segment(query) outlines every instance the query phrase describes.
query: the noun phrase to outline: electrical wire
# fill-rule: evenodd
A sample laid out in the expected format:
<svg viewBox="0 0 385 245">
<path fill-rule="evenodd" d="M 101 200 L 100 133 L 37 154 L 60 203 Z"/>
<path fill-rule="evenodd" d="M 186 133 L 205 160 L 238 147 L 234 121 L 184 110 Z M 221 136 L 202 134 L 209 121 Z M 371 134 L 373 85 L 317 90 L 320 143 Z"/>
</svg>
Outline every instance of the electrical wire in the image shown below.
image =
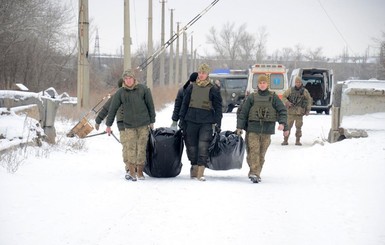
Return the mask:
<svg viewBox="0 0 385 245">
<path fill-rule="evenodd" d="M 321 7 L 328 18 L 330 22 L 331 22 L 333 26 L 345 43 L 349 51 L 350 50 L 353 54 L 355 53 L 353 49 L 352 49 L 347 41 L 344 37 L 343 35 L 333 20 L 324 7 L 320 1 L 321 0 L 315 0 L 319 3 L 320 7 Z"/>
</svg>

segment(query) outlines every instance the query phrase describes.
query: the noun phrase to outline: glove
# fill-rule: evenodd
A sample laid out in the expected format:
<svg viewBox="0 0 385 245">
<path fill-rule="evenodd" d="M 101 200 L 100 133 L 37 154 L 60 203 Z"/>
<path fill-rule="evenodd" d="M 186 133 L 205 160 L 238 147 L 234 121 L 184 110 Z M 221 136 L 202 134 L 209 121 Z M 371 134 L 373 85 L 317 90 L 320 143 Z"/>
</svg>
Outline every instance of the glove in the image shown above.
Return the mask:
<svg viewBox="0 0 385 245">
<path fill-rule="evenodd" d="M 151 122 L 148 126 L 149 128 L 153 130 L 154 128 L 154 124 L 152 123 Z"/>
<path fill-rule="evenodd" d="M 243 132 L 242 129 L 238 129 L 237 127 L 236 132 L 236 134 L 239 136 L 241 136 Z"/>
<path fill-rule="evenodd" d="M 100 125 L 100 124 L 95 124 L 95 128 L 98 132 Z"/>
<path fill-rule="evenodd" d="M 177 121 L 173 121 L 170 127 L 174 130 L 176 131 L 177 129 Z"/>
</svg>

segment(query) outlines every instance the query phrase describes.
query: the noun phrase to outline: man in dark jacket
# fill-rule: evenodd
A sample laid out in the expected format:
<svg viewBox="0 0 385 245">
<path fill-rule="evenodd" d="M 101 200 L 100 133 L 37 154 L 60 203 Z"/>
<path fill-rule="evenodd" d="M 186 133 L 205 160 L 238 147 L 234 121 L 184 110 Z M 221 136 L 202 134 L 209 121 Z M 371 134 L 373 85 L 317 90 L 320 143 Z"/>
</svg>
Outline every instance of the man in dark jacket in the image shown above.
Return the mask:
<svg viewBox="0 0 385 245">
<path fill-rule="evenodd" d="M 140 180 L 144 179 L 143 171 L 146 158 L 146 149 L 149 133 L 149 128 L 152 128 L 155 121 L 155 109 L 150 89 L 146 85 L 138 83 L 132 70 L 126 70 L 123 75 L 124 82 L 122 87 L 114 95 L 109 110 L 106 122 L 107 127 L 106 131 L 110 136 L 112 123 L 118 110 L 122 105 L 123 109 L 123 118 L 125 141 L 120 143 L 125 144 L 125 157 L 127 158 L 128 164 L 125 178 L 128 180 L 136 181 L 138 176 Z"/>
<path fill-rule="evenodd" d="M 275 133 L 275 123 L 279 122 L 278 130 L 284 131 L 284 135 L 288 135 L 287 116 L 287 110 L 282 102 L 276 94 L 268 90 L 268 78 L 264 75 L 259 75 L 258 80 L 258 91 L 250 94 L 244 102 L 240 111 L 237 117 L 237 134 L 242 135 L 242 130 L 246 130 L 246 142 L 247 160 L 250 170 L 248 176 L 253 183 L 257 183 L 261 181 L 260 175 L 265 161 L 265 155 L 271 142 L 271 135 Z"/>
<path fill-rule="evenodd" d="M 177 130 L 177 124 L 179 120 L 179 114 L 181 106 L 183 100 L 183 96 L 185 89 L 189 86 L 191 82 L 195 82 L 197 80 L 198 74 L 197 72 L 193 72 L 190 76 L 188 81 L 179 89 L 174 103 L 174 108 L 172 116 L 172 121 L 171 128 L 174 128 L 172 129 Z"/>
<path fill-rule="evenodd" d="M 182 105 L 179 113 L 182 129 L 184 131 L 186 148 L 187 153 L 198 180 L 204 181 L 204 171 L 208 161 L 209 155 L 208 149 L 213 136 L 213 126 L 220 130 L 222 115 L 222 100 L 219 89 L 212 84 L 208 76 L 210 71 L 208 64 L 201 64 L 198 69 L 198 78 L 196 82 L 189 85 L 185 90 Z"/>
</svg>

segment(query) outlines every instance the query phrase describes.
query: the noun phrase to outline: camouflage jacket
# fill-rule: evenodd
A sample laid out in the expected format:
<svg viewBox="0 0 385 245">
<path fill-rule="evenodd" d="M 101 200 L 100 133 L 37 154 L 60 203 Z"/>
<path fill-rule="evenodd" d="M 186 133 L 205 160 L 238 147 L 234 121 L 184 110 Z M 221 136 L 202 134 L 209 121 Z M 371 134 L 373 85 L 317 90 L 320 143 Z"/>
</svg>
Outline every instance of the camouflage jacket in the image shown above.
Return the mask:
<svg viewBox="0 0 385 245">
<path fill-rule="evenodd" d="M 290 102 L 291 106 L 286 106 L 288 111 L 289 116 L 290 115 L 304 115 L 308 112 L 310 112 L 312 104 L 312 99 L 308 90 L 301 86 L 300 88 L 292 87 L 285 91 L 282 97 L 282 101 L 285 105 L 289 104 L 286 102 Z"/>
<path fill-rule="evenodd" d="M 123 120 L 124 128 L 135 128 L 148 125 L 155 122 L 155 109 L 150 89 L 146 85 L 136 83 L 132 89 L 129 88 L 124 85 L 113 95 L 106 122 L 107 127 L 113 125 L 114 118 L 119 108 L 122 106 L 123 110 Z"/>
</svg>

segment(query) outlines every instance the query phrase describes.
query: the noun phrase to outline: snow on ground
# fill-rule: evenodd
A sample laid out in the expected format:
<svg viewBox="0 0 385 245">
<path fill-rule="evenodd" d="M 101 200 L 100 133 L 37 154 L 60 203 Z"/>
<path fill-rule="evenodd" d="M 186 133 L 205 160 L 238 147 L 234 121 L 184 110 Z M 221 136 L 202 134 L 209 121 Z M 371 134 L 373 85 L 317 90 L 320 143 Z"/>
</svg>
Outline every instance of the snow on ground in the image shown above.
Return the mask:
<svg viewBox="0 0 385 245">
<path fill-rule="evenodd" d="M 57 146 L 44 145 L 37 156 L 30 154 L 13 174 L 7 172 L 5 168 L 0 168 L 0 244 L 12 245 L 25 244 L 54 245 L 69 244 L 89 245 L 106 244 L 114 245 L 125 244 L 292 244 L 368 244 L 375 245 L 385 244 L 385 192 L 384 188 L 385 170 L 385 116 L 381 113 L 375 123 L 375 130 L 368 130 L 369 137 L 352 139 L 330 144 L 325 141 L 328 135 L 331 119 L 328 115 L 312 114 L 304 119 L 302 146 L 295 146 L 293 136 L 289 140 L 290 146 L 281 146 L 282 133 L 277 131 L 268 150 L 262 176 L 262 183 L 252 184 L 247 177 L 248 167 L 245 160 L 241 170 L 216 171 L 206 170 L 206 183 L 189 179 L 189 163 L 185 153 L 182 159 L 184 165 L 181 174 L 174 178 L 148 178 L 144 181 L 131 182 L 125 180 L 120 145 L 114 138 L 104 135 L 81 140 L 81 150 L 72 150 L 67 144 L 75 144 L 78 139 L 65 139 L 64 136 L 77 122 L 57 121 L 56 126 L 59 140 Z M 171 125 L 172 104 L 157 114 L 156 128 Z M 236 120 L 235 113 L 224 114 L 222 130 L 235 130 Z M 360 124 L 373 123 L 372 117 L 368 116 Z"/>
</svg>

